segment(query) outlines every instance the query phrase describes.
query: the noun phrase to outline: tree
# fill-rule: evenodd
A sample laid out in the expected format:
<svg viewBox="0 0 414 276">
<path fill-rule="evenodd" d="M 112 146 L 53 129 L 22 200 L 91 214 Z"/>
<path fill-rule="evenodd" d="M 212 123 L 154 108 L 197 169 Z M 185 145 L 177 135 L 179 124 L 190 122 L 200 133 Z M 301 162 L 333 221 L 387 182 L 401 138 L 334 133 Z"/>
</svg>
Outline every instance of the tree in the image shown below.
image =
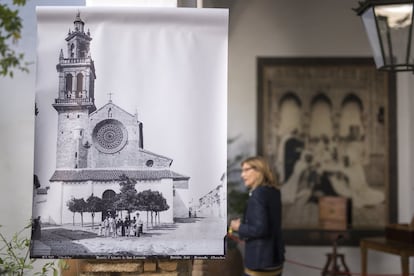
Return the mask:
<svg viewBox="0 0 414 276">
<path fill-rule="evenodd" d="M 75 224 L 75 215 L 77 211 L 76 208 L 75 198 L 73 198 L 66 203 L 66 204 L 68 208 L 73 214 L 73 227 Z"/>
<path fill-rule="evenodd" d="M 17 53 L 12 47 L 12 45 L 17 44 L 21 37 L 22 21 L 18 14 L 18 10 L 12 8 L 5 4 L 0 4 L 0 57 L 1 55 L 0 64 L 0 75 L 13 77 L 13 69 L 17 69 L 26 72 L 28 72 L 27 64 L 24 60 L 24 53 Z M 17 6 L 22 6 L 26 4 L 26 0 L 13 0 L 13 4 Z"/>
<path fill-rule="evenodd" d="M 242 160 L 246 158 L 246 154 L 244 153 L 233 155 L 228 154 L 227 165 L 227 217 L 241 217 L 244 212 L 249 195 L 244 186 L 240 177 L 241 171 L 240 167 Z M 227 239 L 227 243 L 228 249 L 233 250 L 238 250 L 238 244 L 235 240 L 231 239 Z M 238 140 L 240 136 L 237 136 L 233 138 L 228 138 L 227 143 L 229 149 L 231 149 L 231 146 Z M 228 152 L 232 152 L 231 150 Z"/>
<path fill-rule="evenodd" d="M 84 199 L 83 198 L 77 199 L 78 198 L 73 198 L 67 202 L 67 205 L 69 209 L 70 210 L 74 213 L 79 212 L 81 216 L 81 225 L 83 228 L 83 213 L 87 211 L 87 205 Z"/>
<path fill-rule="evenodd" d="M 246 207 L 247 200 L 249 196 L 241 180 L 240 175 L 241 171 L 240 166 L 241 162 L 247 155 L 243 153 L 228 158 L 227 161 L 227 212 L 229 217 L 240 217 L 243 213 Z M 227 143 L 229 148 L 240 138 L 237 136 L 233 138 L 228 138 Z"/>
<path fill-rule="evenodd" d="M 102 199 L 93 195 L 93 192 L 90 197 L 86 200 L 86 208 L 88 212 L 91 212 L 92 218 L 92 230 L 94 227 L 94 221 L 95 213 L 105 211 L 104 206 Z"/>
<path fill-rule="evenodd" d="M 167 204 L 166 200 L 163 196 L 159 191 L 154 191 L 153 194 L 152 199 L 153 197 L 153 211 L 155 212 L 156 216 L 158 219 L 158 224 L 160 221 L 160 212 L 165 211 L 169 209 L 169 205 Z"/>
<path fill-rule="evenodd" d="M 169 205 L 167 204 L 166 200 L 162 195 L 161 193 L 157 191 L 153 191 L 149 189 L 150 190 L 145 190 L 139 193 L 138 194 L 137 196 L 141 204 L 139 204 L 138 209 L 140 211 L 146 211 L 147 213 L 147 227 L 148 225 L 149 218 L 149 214 L 151 214 L 151 224 L 153 224 L 153 214 L 155 211 L 158 216 L 159 212 L 164 211 L 169 209 Z"/>
<path fill-rule="evenodd" d="M 129 214 L 134 211 L 136 210 L 139 205 L 137 194 L 137 190 L 135 188 L 137 181 L 128 177 L 124 175 L 121 175 L 120 178 L 121 179 L 120 186 L 120 193 L 118 194 L 114 203 L 114 206 L 116 210 L 127 210 Z"/>
<path fill-rule="evenodd" d="M 149 217 L 148 219 L 150 208 L 150 207 L 148 203 L 150 202 L 150 198 L 151 190 L 145 190 L 137 194 L 137 197 L 140 204 L 138 205 L 138 209 L 136 210 L 142 211 L 146 211 L 147 213 L 147 218 L 146 222 L 147 228 L 148 226 Z"/>
<path fill-rule="evenodd" d="M 75 206 L 79 213 L 80 213 L 81 217 L 81 225 L 83 228 L 83 213 L 87 211 L 85 199 L 84 201 L 84 198 L 79 198 L 81 199 L 75 199 Z"/>
</svg>

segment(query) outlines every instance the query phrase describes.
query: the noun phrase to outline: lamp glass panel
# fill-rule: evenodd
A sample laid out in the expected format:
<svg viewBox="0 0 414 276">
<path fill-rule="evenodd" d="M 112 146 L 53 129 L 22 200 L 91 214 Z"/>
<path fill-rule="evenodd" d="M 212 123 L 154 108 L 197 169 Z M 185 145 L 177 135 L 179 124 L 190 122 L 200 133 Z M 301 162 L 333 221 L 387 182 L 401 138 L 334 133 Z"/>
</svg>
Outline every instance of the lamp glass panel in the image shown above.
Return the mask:
<svg viewBox="0 0 414 276">
<path fill-rule="evenodd" d="M 371 7 L 366 10 L 361 16 L 368 38 L 373 53 L 373 57 L 377 68 L 380 68 L 384 66 L 384 64 L 383 55 L 376 24 L 375 20 L 374 11 L 373 7 Z"/>
<path fill-rule="evenodd" d="M 390 29 L 388 23 L 387 17 L 383 16 L 378 16 L 377 14 L 377 27 L 378 37 L 379 37 L 382 48 L 382 52 L 383 58 L 385 65 L 393 65 L 397 62 L 396 61 L 395 53 L 393 53 L 393 45 L 391 41 Z"/>
<path fill-rule="evenodd" d="M 381 5 L 375 7 L 375 15 L 377 19 L 378 29 L 379 36 L 382 44 L 385 64 L 392 67 L 396 70 L 401 70 L 408 69 L 408 63 L 412 61 L 411 36 L 413 5 L 411 4 L 401 4 L 397 5 Z"/>
</svg>

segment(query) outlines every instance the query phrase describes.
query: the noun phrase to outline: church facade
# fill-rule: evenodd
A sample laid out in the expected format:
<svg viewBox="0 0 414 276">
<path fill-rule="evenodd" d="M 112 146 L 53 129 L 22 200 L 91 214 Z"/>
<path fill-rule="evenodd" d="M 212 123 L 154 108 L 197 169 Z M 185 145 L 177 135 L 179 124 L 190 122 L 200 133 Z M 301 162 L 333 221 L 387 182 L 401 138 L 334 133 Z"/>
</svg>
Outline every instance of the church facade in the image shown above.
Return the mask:
<svg viewBox="0 0 414 276">
<path fill-rule="evenodd" d="M 149 190 L 160 192 L 169 206 L 168 210 L 161 212 L 158 219 L 162 222 L 173 222 L 173 218 L 188 216 L 189 207 L 188 202 L 189 177 L 172 171 L 171 167 L 173 159 L 144 149 L 143 123 L 138 120 L 137 114 L 131 114 L 115 104 L 111 99 L 103 106 L 98 109 L 95 105 L 95 66 L 90 54 L 90 43 L 92 39 L 89 31 L 85 31 L 85 24 L 77 13 L 74 23 L 74 30 L 69 32 L 66 38 L 67 48 L 66 54 L 61 50 L 58 63 L 56 68 L 59 74 L 59 84 L 57 97 L 52 105 L 58 115 L 56 162 L 56 169 L 50 179 L 50 187 L 48 191 L 46 214 L 42 214 L 42 220 L 57 224 L 72 223 L 73 213 L 68 209 L 67 204 L 73 198 L 87 198 L 92 195 L 105 199 L 113 198 L 120 190 L 121 177 L 125 176 L 136 181 L 135 188 L 138 192 Z M 89 217 L 87 213 L 83 218 L 87 221 Z M 94 217 L 96 222 L 100 219 L 99 215 Z"/>
</svg>

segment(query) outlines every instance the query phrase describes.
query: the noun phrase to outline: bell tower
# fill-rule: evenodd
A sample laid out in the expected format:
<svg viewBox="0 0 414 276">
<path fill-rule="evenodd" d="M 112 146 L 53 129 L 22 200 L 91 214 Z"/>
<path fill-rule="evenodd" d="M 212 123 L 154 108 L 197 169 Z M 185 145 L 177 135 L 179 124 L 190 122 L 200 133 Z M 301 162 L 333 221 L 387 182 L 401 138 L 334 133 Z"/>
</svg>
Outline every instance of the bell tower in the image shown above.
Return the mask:
<svg viewBox="0 0 414 276">
<path fill-rule="evenodd" d="M 85 24 L 80 17 L 80 13 L 78 12 L 74 21 L 74 27 L 73 31 L 69 30 L 66 39 L 67 45 L 66 58 L 62 49 L 60 51 L 59 58 L 59 62 L 56 66 L 59 77 L 58 93 L 53 106 L 58 113 L 58 125 L 56 167 L 58 169 L 72 169 L 81 168 L 86 166 L 85 159 L 89 147 L 85 137 L 88 128 L 89 118 L 89 114 L 96 110 L 94 95 L 94 84 L 96 77 L 95 72 L 94 63 L 90 55 L 90 41 L 92 40 L 89 31 L 85 32 L 84 27 Z"/>
</svg>

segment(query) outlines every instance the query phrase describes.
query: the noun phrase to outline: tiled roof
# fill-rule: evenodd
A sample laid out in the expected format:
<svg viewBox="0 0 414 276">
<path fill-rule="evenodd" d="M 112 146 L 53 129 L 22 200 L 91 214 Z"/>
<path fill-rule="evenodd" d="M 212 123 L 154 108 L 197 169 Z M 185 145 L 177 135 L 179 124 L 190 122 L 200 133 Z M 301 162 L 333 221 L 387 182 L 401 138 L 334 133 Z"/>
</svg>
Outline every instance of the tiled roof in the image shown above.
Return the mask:
<svg viewBox="0 0 414 276">
<path fill-rule="evenodd" d="M 107 181 L 120 180 L 120 176 L 124 175 L 132 179 L 141 180 L 157 180 L 165 178 L 169 178 L 175 181 L 182 180 L 188 180 L 189 177 L 181 175 L 172 171 L 168 170 L 102 170 L 80 169 L 75 169 L 71 170 L 56 170 L 52 176 L 50 180 L 51 182 L 58 181 L 74 182 L 89 181 Z"/>
<path fill-rule="evenodd" d="M 36 194 L 39 195 L 47 195 L 47 192 L 48 188 L 39 188 L 36 190 Z"/>
</svg>

